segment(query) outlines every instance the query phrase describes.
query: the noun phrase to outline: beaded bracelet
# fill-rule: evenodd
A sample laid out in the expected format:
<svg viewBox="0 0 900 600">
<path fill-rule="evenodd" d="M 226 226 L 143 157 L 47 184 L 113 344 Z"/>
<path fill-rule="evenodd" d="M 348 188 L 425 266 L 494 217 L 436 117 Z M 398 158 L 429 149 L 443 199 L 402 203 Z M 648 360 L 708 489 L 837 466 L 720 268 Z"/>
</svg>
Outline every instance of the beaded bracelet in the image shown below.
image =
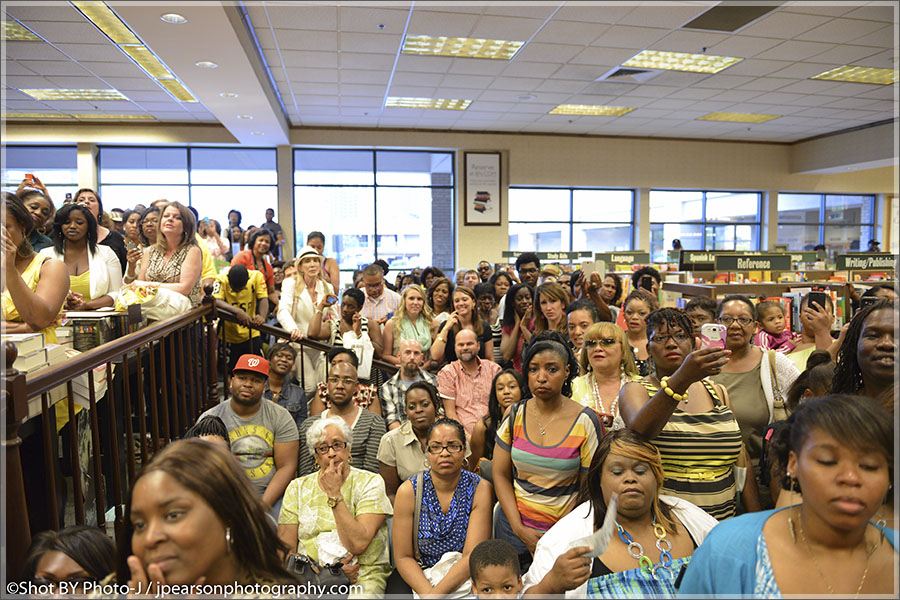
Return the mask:
<svg viewBox="0 0 900 600">
<path fill-rule="evenodd" d="M 687 390 L 682 394 L 677 393 L 668 386 L 667 381 L 670 377 L 666 376 L 660 379 L 661 387 L 666 394 L 671 397 L 678 402 L 687 402 L 688 394 Z"/>
</svg>

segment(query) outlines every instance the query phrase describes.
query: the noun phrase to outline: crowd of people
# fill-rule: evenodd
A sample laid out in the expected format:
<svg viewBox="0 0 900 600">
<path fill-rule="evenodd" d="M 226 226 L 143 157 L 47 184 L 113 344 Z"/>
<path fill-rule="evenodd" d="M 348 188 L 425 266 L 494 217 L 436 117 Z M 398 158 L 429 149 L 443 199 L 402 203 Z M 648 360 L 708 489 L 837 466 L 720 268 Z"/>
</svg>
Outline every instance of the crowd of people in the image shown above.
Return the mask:
<svg viewBox="0 0 900 600">
<path fill-rule="evenodd" d="M 177 312 L 197 307 L 209 282 L 216 302 L 238 318 L 218 325 L 228 378 L 224 401 L 203 413 L 185 437 L 157 452 L 132 483 L 125 506 L 125 539 L 117 549 L 96 528 L 70 528 L 35 536 L 23 578 L 52 584 L 114 581 L 136 587 L 156 583 L 292 583 L 308 581 L 307 565 L 361 597 L 399 594 L 422 596 L 546 595 L 632 597 L 684 594 L 891 594 L 896 587 L 897 525 L 892 494 L 896 288 L 876 285 L 836 340 L 830 335 L 835 307 L 803 298 L 800 333 L 786 333 L 782 308 L 741 295 L 693 299 L 682 309 L 659 306 L 660 274 L 645 266 L 629 278 L 542 265 L 537 253 L 523 252 L 509 268 L 483 261 L 448 277 L 434 265 L 386 280 L 391 266 L 378 260 L 355 273 L 353 286 L 341 290 L 338 261 L 323 256 L 325 235 L 314 231 L 292 260 L 282 256 L 284 239 L 271 210 L 264 225 L 242 229 L 240 212 L 230 211 L 227 229 L 175 201 L 106 212 L 97 192 L 85 188 L 57 209 L 37 178 L 3 197 L 3 333 L 42 332 L 50 343 L 63 310 L 87 310 L 119 305 L 128 290 L 155 288 Z M 723 346 L 701 344 L 701 326 L 716 322 L 724 329 Z M 307 337 L 330 345 L 328 354 L 297 344 Z M 281 340 L 258 333 L 263 322 L 282 328 Z"/>
</svg>

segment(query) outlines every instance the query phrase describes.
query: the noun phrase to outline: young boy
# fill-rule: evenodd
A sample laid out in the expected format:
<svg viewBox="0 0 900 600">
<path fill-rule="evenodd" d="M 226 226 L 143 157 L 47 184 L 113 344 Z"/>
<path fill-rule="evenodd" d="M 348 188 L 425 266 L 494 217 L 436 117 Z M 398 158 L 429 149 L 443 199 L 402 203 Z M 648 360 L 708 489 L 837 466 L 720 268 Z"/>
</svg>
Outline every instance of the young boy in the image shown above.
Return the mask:
<svg viewBox="0 0 900 600">
<path fill-rule="evenodd" d="M 715 314 L 717 309 L 717 304 L 715 300 L 710 297 L 696 297 L 687 302 L 685 306 L 685 310 L 693 325 L 693 337 L 700 337 L 700 329 L 703 324 L 716 322 Z"/>
<path fill-rule="evenodd" d="M 218 275 L 214 283 L 213 295 L 219 308 L 236 314 L 240 324 L 224 321 L 223 329 L 228 359 L 226 373 L 230 374 L 241 355 L 246 354 L 262 355 L 262 344 L 259 331 L 248 327 L 251 323 L 256 326 L 263 324 L 268 311 L 267 290 L 263 274 L 257 270 L 249 271 L 245 265 L 234 265 L 224 274 Z"/>
<path fill-rule="evenodd" d="M 518 598 L 522 589 L 522 578 L 520 572 L 520 565 L 517 552 L 508 542 L 498 539 L 488 539 L 478 544 L 473 550 L 469 558 L 470 577 L 472 582 L 472 592 L 478 598 Z"/>
<path fill-rule="evenodd" d="M 785 315 L 783 305 L 775 301 L 764 301 L 757 304 L 758 329 L 753 344 L 765 350 L 772 349 L 782 353 L 790 353 L 796 346 L 795 341 L 801 336 L 785 328 Z"/>
</svg>

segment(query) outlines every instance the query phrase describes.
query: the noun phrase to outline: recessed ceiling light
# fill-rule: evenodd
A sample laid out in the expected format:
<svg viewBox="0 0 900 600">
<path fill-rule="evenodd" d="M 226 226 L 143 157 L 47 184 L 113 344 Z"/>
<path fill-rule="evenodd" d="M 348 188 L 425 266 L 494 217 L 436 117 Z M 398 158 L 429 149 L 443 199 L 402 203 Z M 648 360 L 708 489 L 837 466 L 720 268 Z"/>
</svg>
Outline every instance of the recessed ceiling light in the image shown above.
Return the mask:
<svg viewBox="0 0 900 600">
<path fill-rule="evenodd" d="M 178 101 L 185 102 L 197 102 L 197 100 L 177 79 L 157 79 L 157 82 L 169 91 Z"/>
<path fill-rule="evenodd" d="M 219 95 L 224 98 L 229 98 L 229 99 L 238 97 L 238 94 L 229 92 L 223 92 L 219 94 Z"/>
<path fill-rule="evenodd" d="M 438 99 L 407 97 L 387 97 L 386 107 L 420 108 L 427 109 L 460 110 L 464 110 L 471 104 L 472 100 L 467 99 L 463 100 L 457 99 Z"/>
<path fill-rule="evenodd" d="M 140 44 L 141 42 L 135 35 L 104 2 L 98 2 L 79 1 L 71 3 L 114 42 L 118 44 Z"/>
<path fill-rule="evenodd" d="M 181 24 L 187 22 L 187 19 L 183 16 L 179 14 L 175 13 L 167 13 L 160 16 L 160 19 L 167 23 L 174 24 Z"/>
<path fill-rule="evenodd" d="M 893 69 L 875 68 L 849 65 L 845 65 L 827 71 L 811 77 L 810 79 L 841 81 L 874 84 L 889 85 L 898 81 L 898 70 Z"/>
<path fill-rule="evenodd" d="M 762 123 L 780 117 L 780 115 L 762 114 L 742 113 L 714 112 L 697 118 L 698 120 L 730 122 L 753 123 Z"/>
<path fill-rule="evenodd" d="M 520 101 L 531 101 L 536 99 L 536 96 L 531 94 L 527 94 L 523 95 L 520 95 L 516 98 Z"/>
<path fill-rule="evenodd" d="M 631 67 L 652 69 L 669 70 L 714 74 L 743 60 L 742 58 L 710 55 L 650 50 L 644 50 L 621 65 L 625 67 Z"/>
<path fill-rule="evenodd" d="M 254 117 L 251 115 L 241 114 L 243 115 L 237 115 L 238 120 L 239 119 L 248 120 L 252 120 Z"/>
<path fill-rule="evenodd" d="M 20 89 L 20 91 L 38 100 L 91 100 L 95 101 L 120 100 L 127 100 L 129 99 L 116 89 Z"/>
<path fill-rule="evenodd" d="M 562 104 L 551 110 L 548 114 L 589 116 L 620 116 L 628 113 L 634 110 L 634 107 L 620 107 L 614 106 L 592 105 Z"/>
<path fill-rule="evenodd" d="M 264 135 L 263 132 L 258 131 L 255 131 L 251 132 L 251 135 L 254 135 L 259 136 Z"/>
<path fill-rule="evenodd" d="M 28 29 L 23 26 L 19 23 L 15 21 L 4 20 L 3 23 L 2 39 L 9 41 L 40 41 L 41 38 Z"/>
<path fill-rule="evenodd" d="M 475 38 L 416 35 L 406 35 L 401 53 L 409 54 L 458 57 L 463 58 L 481 58 L 510 60 L 524 44 L 524 41 L 512 41 Z"/>
<path fill-rule="evenodd" d="M 213 69 L 218 67 L 217 63 L 216 63 L 209 61 L 197 61 L 199 62 L 195 62 L 195 66 L 199 68 L 204 68 Z"/>
</svg>

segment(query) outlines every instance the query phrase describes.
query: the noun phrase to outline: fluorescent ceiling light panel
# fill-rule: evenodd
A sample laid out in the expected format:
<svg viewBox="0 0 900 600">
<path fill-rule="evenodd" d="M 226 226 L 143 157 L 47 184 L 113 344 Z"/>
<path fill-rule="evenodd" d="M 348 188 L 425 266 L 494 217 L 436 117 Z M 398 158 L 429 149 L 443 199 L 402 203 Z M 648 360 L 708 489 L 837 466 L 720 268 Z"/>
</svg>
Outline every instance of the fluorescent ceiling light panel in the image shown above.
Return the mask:
<svg viewBox="0 0 900 600">
<path fill-rule="evenodd" d="M 135 35 L 104 2 L 98 1 L 76 1 L 71 3 L 78 9 L 104 33 L 117 44 L 140 44 L 141 42 Z"/>
<path fill-rule="evenodd" d="M 780 117 L 781 115 L 742 113 L 715 112 L 696 118 L 698 120 L 732 122 L 749 123 L 762 123 Z"/>
<path fill-rule="evenodd" d="M 84 120 L 155 120 L 154 116 L 147 114 L 92 114 L 72 114 L 71 116 L 77 119 Z"/>
<path fill-rule="evenodd" d="M 64 100 L 84 100 L 95 101 L 130 100 L 116 89 L 20 89 L 20 91 L 38 100 L 47 100 L 51 101 Z"/>
<path fill-rule="evenodd" d="M 511 59 L 524 44 L 524 41 L 512 41 L 477 38 L 453 37 L 418 35 L 406 35 L 401 53 L 408 54 L 442 56 L 466 58 L 481 58 L 507 60 Z"/>
<path fill-rule="evenodd" d="M 634 107 L 623 107 L 595 105 L 562 104 L 551 110 L 548 114 L 590 116 L 621 116 L 634 110 Z"/>
<path fill-rule="evenodd" d="M 144 69 L 149 74 L 155 78 L 173 78 L 174 76 L 155 56 L 146 46 L 140 45 L 122 45 L 119 47 Z"/>
<path fill-rule="evenodd" d="M 644 50 L 621 65 L 625 67 L 629 67 L 715 74 L 743 60 L 742 58 L 720 56 L 651 50 Z"/>
<path fill-rule="evenodd" d="M 845 65 L 819 74 L 812 77 L 810 79 L 841 81 L 874 84 L 889 85 L 898 81 L 898 70 L 894 69 L 875 68 L 849 65 Z"/>
<path fill-rule="evenodd" d="M 70 115 L 61 113 L 2 113 L 2 119 L 68 119 L 72 118 Z"/>
<path fill-rule="evenodd" d="M 23 26 L 16 21 L 4 20 L 3 25 L 2 39 L 9 41 L 41 41 L 41 38 L 28 29 Z"/>
<path fill-rule="evenodd" d="M 177 79 L 157 79 L 157 82 L 164 87 L 178 100 L 182 102 L 197 102 L 197 100 Z"/>
<path fill-rule="evenodd" d="M 438 99 L 407 97 L 387 97 L 386 107 L 396 107 L 451 110 L 464 110 L 471 104 L 472 100 L 448 99 Z"/>
</svg>

